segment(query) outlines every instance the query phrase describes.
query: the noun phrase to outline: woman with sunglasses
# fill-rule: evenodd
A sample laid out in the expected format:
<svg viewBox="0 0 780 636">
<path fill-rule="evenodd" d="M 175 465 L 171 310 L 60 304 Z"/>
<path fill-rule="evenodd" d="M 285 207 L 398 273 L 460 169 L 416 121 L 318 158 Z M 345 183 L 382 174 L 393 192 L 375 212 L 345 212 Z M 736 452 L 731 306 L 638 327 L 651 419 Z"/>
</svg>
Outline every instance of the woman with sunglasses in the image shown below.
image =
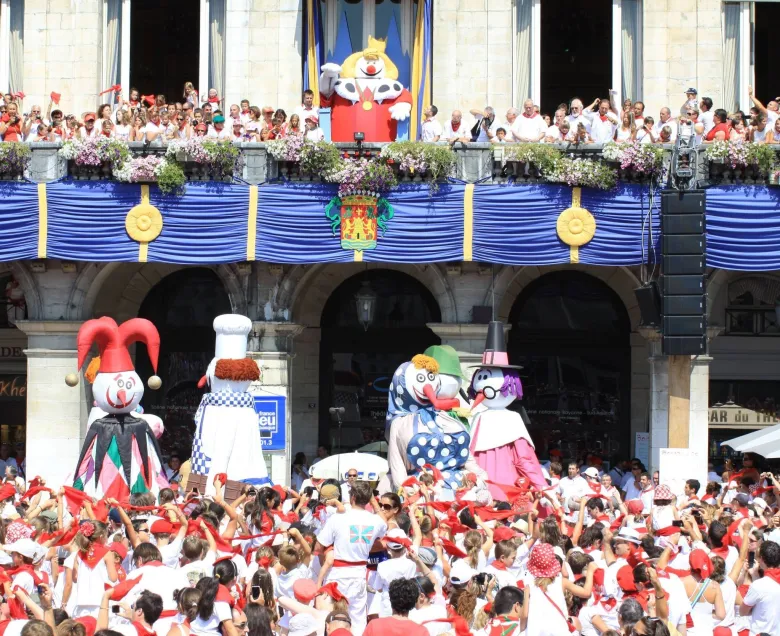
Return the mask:
<svg viewBox="0 0 780 636">
<path fill-rule="evenodd" d="M 385 493 L 380 498 L 378 503 L 374 497 L 371 501 L 375 511 L 387 524 L 388 530 L 399 527 L 396 518 L 397 514 L 401 511 L 401 501 L 399 496 L 394 493 Z"/>
</svg>

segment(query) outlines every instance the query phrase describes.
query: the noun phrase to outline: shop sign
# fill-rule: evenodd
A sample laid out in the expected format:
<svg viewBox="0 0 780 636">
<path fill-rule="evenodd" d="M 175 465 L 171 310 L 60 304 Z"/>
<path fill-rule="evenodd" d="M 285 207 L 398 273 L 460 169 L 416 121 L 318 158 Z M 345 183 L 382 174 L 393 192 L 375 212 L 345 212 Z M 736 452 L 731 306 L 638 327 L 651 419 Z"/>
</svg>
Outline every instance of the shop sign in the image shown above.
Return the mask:
<svg viewBox="0 0 780 636">
<path fill-rule="evenodd" d="M 722 428 L 757 427 L 762 427 L 769 426 L 780 423 L 780 419 L 775 414 L 758 412 L 750 409 L 739 407 L 715 407 L 709 409 L 709 423 L 711 427 Z"/>
<path fill-rule="evenodd" d="M 0 376 L 0 400 L 17 400 L 26 399 L 26 375 L 8 375 L 4 376 Z"/>
<path fill-rule="evenodd" d="M 285 451 L 287 434 L 286 425 L 286 398 L 282 396 L 254 396 L 255 407 L 258 417 L 262 447 L 264 451 Z"/>
<path fill-rule="evenodd" d="M 23 347 L 19 346 L 0 346 L 0 358 L 24 358 Z"/>
</svg>

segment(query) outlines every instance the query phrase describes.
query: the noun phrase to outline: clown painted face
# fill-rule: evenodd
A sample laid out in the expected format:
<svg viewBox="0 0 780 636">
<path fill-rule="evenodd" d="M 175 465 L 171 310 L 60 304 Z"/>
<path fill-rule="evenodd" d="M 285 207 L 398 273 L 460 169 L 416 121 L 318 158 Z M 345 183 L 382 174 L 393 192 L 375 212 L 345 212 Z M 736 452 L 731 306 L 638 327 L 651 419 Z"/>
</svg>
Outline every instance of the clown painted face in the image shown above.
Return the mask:
<svg viewBox="0 0 780 636">
<path fill-rule="evenodd" d="M 114 373 L 98 373 L 93 384 L 93 394 L 98 407 L 109 413 L 132 413 L 143 398 L 144 388 L 141 379 L 134 370 Z"/>
<path fill-rule="evenodd" d="M 361 57 L 356 64 L 355 74 L 357 79 L 376 79 L 384 77 L 385 69 L 385 65 L 384 60 L 380 57 L 372 58 Z"/>
<path fill-rule="evenodd" d="M 408 391 L 411 398 L 420 404 L 427 406 L 431 403 L 430 396 L 438 394 L 441 384 L 441 380 L 439 375 L 423 368 L 416 368 L 414 364 L 410 364 L 406 370 L 405 375 L 406 390 Z"/>
<path fill-rule="evenodd" d="M 507 379 L 503 370 L 499 368 L 487 367 L 478 368 L 472 380 L 472 390 L 477 393 L 478 399 L 481 394 L 485 396 L 481 401 L 488 409 L 504 409 L 515 400 L 517 396 L 515 392 L 504 386 Z"/>
<path fill-rule="evenodd" d="M 438 398 L 451 399 L 456 398 L 461 387 L 461 377 L 445 374 L 439 374 L 440 382 L 440 388 L 438 392 Z"/>
</svg>

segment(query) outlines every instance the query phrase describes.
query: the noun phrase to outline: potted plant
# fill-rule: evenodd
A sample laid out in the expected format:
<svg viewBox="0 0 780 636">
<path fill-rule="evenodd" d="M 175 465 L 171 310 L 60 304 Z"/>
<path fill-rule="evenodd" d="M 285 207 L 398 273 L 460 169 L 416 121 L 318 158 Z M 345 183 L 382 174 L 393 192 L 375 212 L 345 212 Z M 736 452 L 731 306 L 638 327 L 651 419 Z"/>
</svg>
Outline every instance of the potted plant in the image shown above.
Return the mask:
<svg viewBox="0 0 780 636">
<path fill-rule="evenodd" d="M 440 180 L 447 177 L 453 173 L 457 164 L 457 156 L 449 144 L 437 144 L 415 141 L 402 141 L 391 143 L 383 147 L 380 153 L 380 157 L 393 171 L 396 175 L 403 174 L 414 180 L 427 180 L 429 184 L 429 192 L 433 193 L 438 189 Z"/>
<path fill-rule="evenodd" d="M 31 159 L 32 153 L 29 145 L 19 142 L 6 142 L 0 144 L 0 179 L 5 180 L 13 180 L 22 179 Z"/>
</svg>

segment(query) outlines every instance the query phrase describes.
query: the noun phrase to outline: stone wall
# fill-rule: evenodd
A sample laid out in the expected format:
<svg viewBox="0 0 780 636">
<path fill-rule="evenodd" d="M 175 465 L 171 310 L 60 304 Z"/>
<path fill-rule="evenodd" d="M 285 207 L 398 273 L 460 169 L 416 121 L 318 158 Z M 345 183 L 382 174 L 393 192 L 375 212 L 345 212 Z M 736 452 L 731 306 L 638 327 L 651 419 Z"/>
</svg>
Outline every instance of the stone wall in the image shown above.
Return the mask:
<svg viewBox="0 0 780 636">
<path fill-rule="evenodd" d="M 284 109 L 289 114 L 300 104 L 302 88 L 301 58 L 302 9 L 301 0 L 228 0 L 227 6 L 226 45 L 226 106 L 246 98 L 253 104 L 261 107 L 265 105 Z"/>
<path fill-rule="evenodd" d="M 99 0 L 25 0 L 24 39 L 24 91 L 26 95 L 24 107 L 26 113 L 33 104 L 41 105 L 45 114 L 52 90 L 63 95 L 60 107 L 67 113 L 79 114 L 95 108 L 99 90 L 102 54 L 102 12 L 103 2 Z"/>
</svg>

